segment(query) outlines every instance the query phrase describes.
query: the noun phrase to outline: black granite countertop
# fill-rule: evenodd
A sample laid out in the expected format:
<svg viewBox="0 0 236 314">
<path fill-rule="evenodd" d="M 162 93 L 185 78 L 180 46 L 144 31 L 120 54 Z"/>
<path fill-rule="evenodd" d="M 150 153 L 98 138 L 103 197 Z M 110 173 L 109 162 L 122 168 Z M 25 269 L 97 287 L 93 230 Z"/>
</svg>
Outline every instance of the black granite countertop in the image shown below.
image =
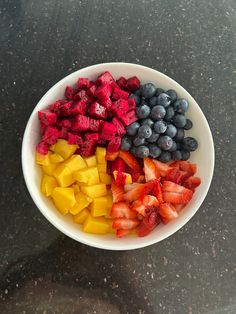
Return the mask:
<svg viewBox="0 0 236 314">
<path fill-rule="evenodd" d="M 173 314 L 236 314 L 236 213 L 235 208 L 236 186 L 236 143 L 235 139 L 236 103 L 235 99 L 236 81 L 236 0 L 188 0 L 146 1 L 137 0 L 105 1 L 93 0 L 88 1 L 68 0 L 1 0 L 0 5 L 0 55 L 1 111 L 0 120 L 1 146 L 0 253 L 0 313 L 6 314 L 25 313 L 74 313 L 83 314 L 88 313 Z M 26 189 L 22 175 L 20 156 L 23 132 L 31 111 L 45 92 L 60 79 L 75 70 L 89 65 L 109 61 L 123 61 L 141 64 L 157 69 L 175 79 L 193 95 L 201 107 L 209 122 L 215 142 L 216 161 L 214 178 L 209 192 L 203 204 L 192 220 L 173 236 L 155 245 L 142 249 L 124 252 L 105 251 L 88 247 L 71 240 L 54 228 L 41 214 L 32 201 Z"/>
</svg>

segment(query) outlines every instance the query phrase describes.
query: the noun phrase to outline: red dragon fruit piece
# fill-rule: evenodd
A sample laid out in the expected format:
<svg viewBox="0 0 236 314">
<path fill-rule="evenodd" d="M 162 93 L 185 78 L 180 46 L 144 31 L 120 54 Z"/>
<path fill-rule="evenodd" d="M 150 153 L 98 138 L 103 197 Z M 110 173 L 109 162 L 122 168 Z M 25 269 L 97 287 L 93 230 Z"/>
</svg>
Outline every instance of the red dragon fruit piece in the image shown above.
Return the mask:
<svg viewBox="0 0 236 314">
<path fill-rule="evenodd" d="M 97 143 L 98 146 L 101 146 L 105 147 L 107 142 L 105 141 L 107 140 L 105 140 L 100 137 Z"/>
<path fill-rule="evenodd" d="M 125 115 L 127 113 L 128 109 L 128 101 L 123 99 L 119 99 L 119 100 L 113 102 L 111 109 L 111 110 L 116 117 L 120 118 L 120 117 Z"/>
<path fill-rule="evenodd" d="M 110 86 L 111 86 L 112 90 L 113 92 L 115 88 L 120 88 L 120 86 L 114 81 L 113 81 Z"/>
<path fill-rule="evenodd" d="M 136 110 L 136 106 L 135 99 L 133 98 L 129 98 L 128 101 L 129 111 L 134 110 Z"/>
<path fill-rule="evenodd" d="M 116 129 L 115 125 L 109 122 L 105 122 L 103 126 L 101 134 L 101 138 L 105 140 L 110 140 L 114 137 L 116 133 Z"/>
<path fill-rule="evenodd" d="M 126 126 L 127 126 L 138 120 L 138 118 L 135 112 L 136 111 L 130 111 L 124 115 L 120 117 L 121 122 Z"/>
<path fill-rule="evenodd" d="M 87 94 L 92 97 L 95 97 L 95 94 L 97 87 L 92 81 L 91 84 L 91 85 L 87 91 Z"/>
<path fill-rule="evenodd" d="M 87 90 L 90 86 L 90 82 L 88 78 L 79 78 L 77 84 L 79 90 L 83 90 L 81 89 Z"/>
<path fill-rule="evenodd" d="M 104 100 L 110 97 L 111 95 L 112 90 L 109 84 L 103 84 L 101 85 L 97 88 L 95 92 L 95 96 L 100 100 Z"/>
<path fill-rule="evenodd" d="M 48 126 L 45 131 L 43 136 L 42 140 L 48 144 L 51 145 L 55 144 L 58 138 L 60 137 L 61 133 L 56 127 Z"/>
<path fill-rule="evenodd" d="M 73 105 L 73 101 L 72 100 L 68 102 L 62 105 L 61 104 L 60 110 L 60 114 L 65 117 L 70 115 L 70 111 Z"/>
<path fill-rule="evenodd" d="M 64 127 L 62 127 L 60 133 L 60 138 L 67 140 L 68 138 L 68 129 Z"/>
<path fill-rule="evenodd" d="M 91 98 L 85 90 L 82 90 L 80 91 L 76 94 L 74 95 L 73 100 L 84 100 L 86 102 L 91 102 Z"/>
<path fill-rule="evenodd" d="M 112 105 L 112 100 L 109 98 L 103 100 L 102 101 L 101 99 L 100 104 L 106 108 L 107 108 L 108 112 L 109 111 Z"/>
<path fill-rule="evenodd" d="M 135 76 L 131 77 L 127 80 L 127 82 L 126 86 L 129 91 L 134 91 L 140 88 L 140 80 Z"/>
<path fill-rule="evenodd" d="M 89 128 L 89 117 L 81 115 L 77 115 L 77 116 L 73 118 L 72 123 L 72 127 L 70 128 L 74 131 L 87 131 Z"/>
<path fill-rule="evenodd" d="M 116 136 L 110 141 L 109 142 L 107 149 L 110 152 L 117 152 L 119 150 L 121 143 L 121 137 Z"/>
<path fill-rule="evenodd" d="M 115 125 L 116 129 L 116 133 L 120 136 L 122 136 L 126 134 L 126 131 L 122 123 L 115 117 L 112 119 L 112 123 Z"/>
<path fill-rule="evenodd" d="M 43 135 L 47 127 L 46 123 L 45 125 L 41 120 L 40 123 L 40 133 Z"/>
<path fill-rule="evenodd" d="M 119 88 L 115 88 L 112 94 L 112 98 L 115 100 L 122 99 L 128 99 L 129 95 L 129 93 Z"/>
<path fill-rule="evenodd" d="M 71 120 L 65 119 L 61 121 L 61 127 L 68 128 L 66 129 L 71 129 L 71 124 L 72 126 Z"/>
<path fill-rule="evenodd" d="M 96 145 L 95 142 L 84 141 L 80 147 L 79 150 L 79 155 L 80 153 L 83 157 L 87 157 L 93 155 L 95 152 Z"/>
<path fill-rule="evenodd" d="M 38 111 L 38 117 L 40 121 L 41 122 L 45 124 L 46 125 L 50 125 L 55 124 L 57 120 L 57 116 L 56 113 L 50 111 L 46 109 L 44 110 Z"/>
<path fill-rule="evenodd" d="M 97 80 L 98 84 L 106 84 L 104 83 L 111 84 L 114 80 L 114 79 L 111 74 L 111 73 L 107 71 L 105 72 L 99 76 Z"/>
<path fill-rule="evenodd" d="M 74 145 L 73 144 L 79 145 L 83 143 L 82 137 L 78 135 L 76 135 L 72 133 L 68 132 L 68 144 Z"/>
<path fill-rule="evenodd" d="M 65 96 L 68 100 L 72 100 L 74 95 L 75 95 L 77 91 L 71 87 L 70 86 L 66 86 L 65 92 Z"/>
<path fill-rule="evenodd" d="M 101 130 L 102 124 L 103 123 L 105 122 L 102 120 L 98 120 L 90 118 L 89 123 L 89 129 L 92 131 L 97 132 Z"/>
<path fill-rule="evenodd" d="M 90 142 L 92 145 L 97 144 L 97 143 L 99 139 L 99 134 L 97 133 L 93 133 L 87 132 L 84 136 L 84 142 Z"/>
<path fill-rule="evenodd" d="M 94 118 L 102 119 L 106 119 L 107 117 L 107 109 L 103 106 L 98 103 L 99 102 L 96 102 L 92 103 L 89 109 L 90 116 Z"/>
<path fill-rule="evenodd" d="M 50 146 L 49 144 L 43 141 L 41 141 L 37 144 L 36 148 L 37 152 L 41 154 L 45 155 L 47 154 L 49 150 L 49 146 Z"/>
<path fill-rule="evenodd" d="M 121 76 L 116 82 L 121 89 L 126 89 L 127 79 L 125 77 Z"/>
<path fill-rule="evenodd" d="M 64 98 L 63 100 L 59 100 L 54 103 L 53 103 L 48 106 L 49 110 L 50 110 L 58 114 L 60 113 L 60 107 L 69 101 L 65 100 Z"/>
<path fill-rule="evenodd" d="M 78 101 L 74 101 L 73 105 L 72 105 L 70 110 L 70 114 L 73 115 L 73 116 L 78 114 L 85 115 L 87 110 L 87 102 L 84 101 L 84 100 L 80 100 Z"/>
</svg>

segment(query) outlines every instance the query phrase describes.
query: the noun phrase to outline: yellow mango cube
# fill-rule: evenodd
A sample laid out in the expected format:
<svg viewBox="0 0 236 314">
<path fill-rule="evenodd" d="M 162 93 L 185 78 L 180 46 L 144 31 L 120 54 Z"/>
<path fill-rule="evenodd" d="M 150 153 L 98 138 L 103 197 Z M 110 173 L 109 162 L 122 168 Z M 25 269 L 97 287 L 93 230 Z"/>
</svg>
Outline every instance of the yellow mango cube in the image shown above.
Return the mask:
<svg viewBox="0 0 236 314">
<path fill-rule="evenodd" d="M 49 163 L 48 165 L 43 165 L 42 168 L 43 172 L 48 175 L 51 176 L 54 174 L 55 170 L 56 169 L 58 165 L 53 163 Z"/>
<path fill-rule="evenodd" d="M 78 184 L 74 183 L 72 186 L 74 190 L 75 194 L 75 195 L 79 193 L 80 192 L 80 188 Z"/>
<path fill-rule="evenodd" d="M 55 187 L 51 195 L 53 199 L 55 205 L 58 210 L 63 214 L 67 214 L 70 209 L 75 205 L 76 201 L 73 188 L 57 187 Z"/>
<path fill-rule="evenodd" d="M 106 162 L 102 164 L 97 164 L 97 168 L 99 173 L 106 173 L 107 171 L 107 162 Z"/>
<path fill-rule="evenodd" d="M 63 157 L 57 153 L 53 153 L 50 155 L 50 159 L 51 163 L 59 163 L 64 161 Z"/>
<path fill-rule="evenodd" d="M 132 182 L 132 177 L 129 173 L 123 172 L 122 173 L 124 176 L 125 174 L 125 184 L 131 184 Z M 116 169 L 114 172 L 113 170 L 113 174 L 115 181 L 117 178 L 118 172 Z"/>
<path fill-rule="evenodd" d="M 45 155 L 41 154 L 37 152 L 36 151 L 35 160 L 36 158 L 36 163 L 43 166 L 44 164 L 44 166 L 48 166 L 50 163 L 49 153 Z"/>
<path fill-rule="evenodd" d="M 75 172 L 73 175 L 75 180 L 82 183 L 86 183 L 88 185 L 94 185 L 99 183 L 100 182 L 99 177 L 99 175 L 97 167 L 92 167 L 84 169 Z"/>
<path fill-rule="evenodd" d="M 54 172 L 54 176 L 57 180 L 58 184 L 62 187 L 67 187 L 69 186 L 75 181 L 69 168 L 63 164 L 62 164 L 58 166 Z"/>
<path fill-rule="evenodd" d="M 107 222 L 109 226 L 109 233 L 116 234 L 116 229 L 114 229 L 112 228 L 113 220 L 115 219 L 107 219 Z"/>
<path fill-rule="evenodd" d="M 83 225 L 83 231 L 88 233 L 99 234 L 104 234 L 108 233 L 110 228 L 108 223 L 106 219 L 102 217 L 96 218 L 95 219 L 92 215 L 88 215 Z"/>
<path fill-rule="evenodd" d="M 70 209 L 70 213 L 74 215 L 78 214 L 78 213 L 89 205 L 92 201 L 92 199 L 83 193 L 81 192 L 80 192 L 75 196 L 76 200 L 76 204 L 72 207 L 74 208 Z"/>
<path fill-rule="evenodd" d="M 110 175 L 106 173 L 100 172 L 99 175 L 101 183 L 103 183 L 109 185 L 111 184 L 112 180 L 111 176 Z"/>
<path fill-rule="evenodd" d="M 98 197 L 93 199 L 92 203 L 89 206 L 89 210 L 90 208 L 91 213 L 94 217 L 101 216 L 106 216 L 108 213 L 108 203 L 107 196 L 101 196 L 103 197 Z"/>
<path fill-rule="evenodd" d="M 98 185 L 86 186 L 81 186 L 81 191 L 88 196 L 92 198 L 100 197 L 101 196 L 105 196 L 107 194 L 106 185 L 104 184 L 96 184 Z"/>
<path fill-rule="evenodd" d="M 57 142 L 53 148 L 53 150 L 54 152 L 59 154 L 60 155 L 65 159 L 67 159 L 72 155 L 73 155 L 78 147 L 77 145 L 70 145 L 66 140 L 62 139 L 58 139 Z M 52 147 L 50 148 L 51 150 L 52 148 Z"/>
<path fill-rule="evenodd" d="M 86 219 L 89 215 L 89 210 L 86 208 L 84 209 L 76 215 L 75 214 L 72 218 L 75 223 L 79 224 L 83 224 Z"/>
<path fill-rule="evenodd" d="M 86 163 L 85 162 L 81 156 L 76 154 L 76 155 L 71 156 L 68 160 L 63 163 L 70 169 L 72 173 L 76 171 L 80 170 L 87 167 Z"/>
<path fill-rule="evenodd" d="M 107 199 L 107 208 L 110 210 L 112 207 L 113 203 L 113 199 L 112 194 L 108 193 L 106 197 Z"/>
<path fill-rule="evenodd" d="M 102 164 L 106 163 L 106 158 L 105 160 L 106 152 L 106 148 L 102 147 L 97 147 L 96 150 L 96 159 L 98 164 Z"/>
<path fill-rule="evenodd" d="M 57 182 L 55 178 L 47 175 L 44 175 L 41 182 L 41 192 L 47 196 L 47 197 L 51 195 L 55 187 L 56 188 L 58 186 Z"/>
<path fill-rule="evenodd" d="M 96 156 L 94 156 L 96 155 L 84 158 L 84 160 L 86 163 L 88 167 L 96 166 Z"/>
</svg>

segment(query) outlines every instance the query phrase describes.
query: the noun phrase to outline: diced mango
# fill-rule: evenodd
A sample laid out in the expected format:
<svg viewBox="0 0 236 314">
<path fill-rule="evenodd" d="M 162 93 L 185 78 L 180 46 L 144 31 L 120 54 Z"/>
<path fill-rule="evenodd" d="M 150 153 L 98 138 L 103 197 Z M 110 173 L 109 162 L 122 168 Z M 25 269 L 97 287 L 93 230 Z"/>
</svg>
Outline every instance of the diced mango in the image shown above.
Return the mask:
<svg viewBox="0 0 236 314">
<path fill-rule="evenodd" d="M 91 167 L 89 168 L 83 169 L 75 172 L 73 175 L 75 180 L 76 180 L 79 182 L 85 183 L 88 185 L 94 185 L 99 183 L 100 182 L 99 177 L 99 175 L 97 167 Z"/>
<path fill-rule="evenodd" d="M 129 173 L 123 172 L 122 173 L 124 176 L 125 174 L 125 184 L 131 184 L 132 182 L 132 177 Z M 114 172 L 113 170 L 113 174 L 115 181 L 117 178 L 118 172 L 116 169 Z"/>
<path fill-rule="evenodd" d="M 95 155 L 93 156 L 89 156 L 91 157 L 84 158 L 84 160 L 86 163 L 88 167 L 96 166 L 96 156 Z"/>
<path fill-rule="evenodd" d="M 53 189 L 57 187 L 58 186 L 57 182 L 55 178 L 47 175 L 44 175 L 42 179 L 41 186 L 41 192 L 47 196 L 47 197 L 51 195 L 53 191 Z"/>
<path fill-rule="evenodd" d="M 109 226 L 109 233 L 115 234 L 116 233 L 116 229 L 113 229 L 112 226 L 114 219 L 107 219 L 107 222 Z"/>
<path fill-rule="evenodd" d="M 81 191 L 85 194 L 92 198 L 103 196 L 105 196 L 107 194 L 106 185 L 104 184 L 96 184 L 98 185 L 86 186 L 81 186 Z"/>
<path fill-rule="evenodd" d="M 110 228 L 109 225 L 109 224 L 106 219 L 102 217 L 96 218 L 95 218 L 91 215 L 89 215 L 86 219 L 83 225 L 83 231 L 88 233 L 99 234 L 103 234 L 108 233 Z"/>
<path fill-rule="evenodd" d="M 72 186 L 74 190 L 75 194 L 75 195 L 79 193 L 80 192 L 80 188 L 78 184 L 76 183 L 75 182 Z"/>
<path fill-rule="evenodd" d="M 35 160 L 36 158 L 36 163 L 40 165 L 48 166 L 50 164 L 50 160 L 49 156 L 51 155 L 48 154 L 44 155 L 37 152 L 36 151 Z"/>
<path fill-rule="evenodd" d="M 83 224 L 86 219 L 89 215 L 89 210 L 86 208 L 84 209 L 78 214 L 73 216 L 73 218 L 72 218 L 75 223 L 79 224 Z"/>
<path fill-rule="evenodd" d="M 54 144 L 49 147 L 50 151 L 54 152 L 54 151 L 56 144 L 57 143 Z"/>
<path fill-rule="evenodd" d="M 58 139 L 57 142 L 53 148 L 53 150 L 54 152 L 59 154 L 60 155 L 65 159 L 69 158 L 72 154 L 73 155 L 78 147 L 77 145 L 70 145 L 66 140 L 62 139 Z M 52 151 L 52 146 L 50 148 Z"/>
<path fill-rule="evenodd" d="M 76 200 L 76 204 L 72 207 L 74 208 L 70 209 L 70 213 L 74 215 L 78 214 L 78 213 L 89 205 L 92 201 L 92 199 L 83 193 L 81 192 L 80 192 L 75 196 Z"/>
<path fill-rule="evenodd" d="M 102 164 L 106 163 L 106 158 L 105 160 L 106 152 L 106 148 L 102 147 L 97 147 L 96 150 L 96 159 L 98 164 Z"/>
<path fill-rule="evenodd" d="M 48 165 L 43 165 L 42 168 L 43 172 L 48 175 L 51 176 L 54 174 L 55 170 L 56 169 L 58 165 L 53 163 L 49 163 Z"/>
<path fill-rule="evenodd" d="M 99 173 L 106 173 L 107 171 L 107 162 L 106 162 L 102 164 L 97 164 L 97 168 Z"/>
<path fill-rule="evenodd" d="M 86 168 L 87 166 L 85 162 L 81 156 L 76 154 L 72 156 L 66 161 L 64 163 L 71 171 L 72 173 L 79 170 Z"/>
<path fill-rule="evenodd" d="M 110 210 L 112 207 L 113 203 L 113 199 L 112 194 L 109 193 L 108 192 L 106 197 L 107 199 L 107 208 Z"/>
<path fill-rule="evenodd" d="M 63 214 L 67 214 L 70 209 L 75 205 L 76 201 L 73 188 L 57 187 L 53 190 L 51 197 L 52 196 L 54 203 L 57 209 Z"/>
<path fill-rule="evenodd" d="M 63 164 L 62 164 L 58 166 L 54 172 L 54 176 L 57 180 L 59 184 L 61 187 L 65 187 L 69 186 L 75 181 L 69 168 Z"/>
<path fill-rule="evenodd" d="M 91 209 L 91 213 L 94 217 L 101 216 L 106 216 L 108 213 L 108 201 L 107 196 L 101 196 L 103 197 L 98 197 L 93 199 L 92 203 L 89 206 L 90 211 Z"/>
<path fill-rule="evenodd" d="M 63 157 L 57 153 L 53 153 L 50 155 L 50 159 L 51 163 L 59 163 L 64 161 Z"/>
<path fill-rule="evenodd" d="M 109 185 L 111 184 L 112 180 L 111 176 L 110 175 L 106 173 L 100 172 L 99 175 L 101 183 L 103 183 Z"/>
</svg>

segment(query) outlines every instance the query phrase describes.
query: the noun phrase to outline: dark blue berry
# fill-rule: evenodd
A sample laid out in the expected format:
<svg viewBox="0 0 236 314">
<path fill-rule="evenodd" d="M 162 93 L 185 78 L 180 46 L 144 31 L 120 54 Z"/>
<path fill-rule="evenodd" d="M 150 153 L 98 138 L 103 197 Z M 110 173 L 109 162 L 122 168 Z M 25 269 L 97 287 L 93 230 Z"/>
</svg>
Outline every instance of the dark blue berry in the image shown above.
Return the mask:
<svg viewBox="0 0 236 314">
<path fill-rule="evenodd" d="M 165 93 L 161 93 L 157 98 L 157 104 L 164 107 L 168 107 L 169 106 L 171 102 L 171 98 Z"/>
<path fill-rule="evenodd" d="M 141 96 L 141 92 L 142 86 L 140 86 L 140 88 L 135 91 L 134 92 L 135 95 L 140 96 Z"/>
<path fill-rule="evenodd" d="M 166 94 L 170 97 L 171 101 L 172 104 L 177 98 L 177 93 L 173 90 L 171 89 L 167 91 Z"/>
<path fill-rule="evenodd" d="M 137 136 L 133 139 L 133 143 L 135 146 L 139 146 L 144 144 L 145 142 L 145 138 L 141 138 L 138 136 Z"/>
<path fill-rule="evenodd" d="M 173 119 L 173 121 L 174 125 L 178 128 L 183 128 L 185 126 L 186 122 L 186 117 L 184 115 L 180 114 L 176 114 Z"/>
<path fill-rule="evenodd" d="M 137 122 L 135 122 L 133 123 L 127 127 L 126 126 L 126 131 L 129 136 L 135 136 L 137 134 L 139 127 L 140 129 L 140 124 Z"/>
<path fill-rule="evenodd" d="M 171 137 L 172 138 L 176 135 L 177 131 L 177 129 L 173 124 L 169 124 L 168 123 L 167 128 L 165 132 L 165 134 Z"/>
<path fill-rule="evenodd" d="M 155 132 L 159 134 L 160 134 L 164 133 L 167 129 L 167 125 L 166 122 L 165 122 L 162 120 L 155 122 L 154 127 Z"/>
<path fill-rule="evenodd" d="M 147 125 L 152 128 L 153 128 L 154 124 L 154 121 L 152 119 L 148 118 L 144 119 L 141 123 L 141 125 Z"/>
<path fill-rule="evenodd" d="M 158 96 L 165 91 L 161 88 L 157 88 L 156 91 L 156 96 Z"/>
<path fill-rule="evenodd" d="M 188 110 L 189 104 L 187 100 L 185 99 L 177 99 L 173 104 L 173 106 L 174 110 L 178 112 L 179 113 L 184 113 Z"/>
<path fill-rule="evenodd" d="M 171 159 L 171 153 L 170 153 L 166 151 L 164 153 L 163 151 L 159 157 L 158 156 L 158 160 L 159 160 L 164 163 L 166 163 L 170 161 Z"/>
<path fill-rule="evenodd" d="M 193 124 L 191 120 L 190 119 L 186 119 L 186 123 L 184 127 L 185 130 L 188 130 L 192 128 Z"/>
<path fill-rule="evenodd" d="M 136 156 L 140 158 L 144 158 L 149 156 L 149 148 L 147 146 L 141 145 L 143 146 L 138 146 L 136 149 Z"/>
<path fill-rule="evenodd" d="M 148 125 L 144 125 L 140 127 L 138 131 L 138 133 L 139 137 L 147 139 L 148 138 L 152 135 L 152 130 Z"/>
<path fill-rule="evenodd" d="M 145 104 L 142 105 L 136 109 L 137 116 L 141 119 L 147 118 L 149 115 L 151 110 L 149 106 Z"/>
<path fill-rule="evenodd" d="M 157 143 L 160 148 L 164 150 L 168 150 L 171 149 L 171 148 L 173 144 L 173 142 L 172 138 L 168 137 L 170 136 L 163 135 L 165 136 L 160 136 Z"/>
<path fill-rule="evenodd" d="M 132 145 L 132 144 L 131 140 L 127 137 L 123 137 L 121 143 L 121 149 L 125 151 L 129 151 Z"/>
<path fill-rule="evenodd" d="M 148 145 L 149 149 L 149 153 L 152 158 L 158 158 L 156 157 L 160 156 L 161 152 L 162 152 L 160 148 L 155 144 L 150 144 Z"/>
<path fill-rule="evenodd" d="M 136 147 L 132 146 L 130 150 L 131 153 L 135 156 L 136 156 Z"/>
<path fill-rule="evenodd" d="M 154 96 L 156 92 L 156 87 L 151 83 L 146 83 L 148 84 L 144 84 L 142 87 L 141 92 L 142 97 L 150 99 L 148 98 L 150 98 Z"/>
<path fill-rule="evenodd" d="M 184 138 L 185 134 L 184 129 L 180 128 L 179 129 L 178 127 L 177 132 L 174 138 L 173 139 L 177 142 L 181 142 Z"/>
<path fill-rule="evenodd" d="M 182 158 L 182 154 L 180 150 L 175 150 L 177 151 L 172 152 L 171 157 L 172 155 L 172 160 L 181 160 Z"/>
<path fill-rule="evenodd" d="M 131 99 L 132 97 L 135 101 L 136 106 L 139 106 L 140 102 L 141 101 L 139 96 L 134 94 L 132 94 L 128 97 Z"/>
<path fill-rule="evenodd" d="M 192 137 L 188 137 L 184 138 L 181 145 L 183 149 L 191 152 L 196 150 L 198 147 L 198 143 L 196 139 Z"/>
<path fill-rule="evenodd" d="M 154 96 L 153 97 L 149 99 L 149 106 L 152 108 L 157 105 L 157 98 L 158 97 Z"/>
<path fill-rule="evenodd" d="M 164 107 L 162 106 L 156 105 L 158 106 L 154 106 L 151 111 L 151 118 L 154 120 L 160 120 L 164 118 L 166 113 L 166 111 Z"/>
<path fill-rule="evenodd" d="M 189 159 L 190 157 L 190 152 L 186 150 L 181 150 L 182 158 L 182 160 L 186 160 L 185 161 Z"/>
<path fill-rule="evenodd" d="M 174 140 L 172 146 L 169 150 L 171 152 L 173 152 L 177 150 L 178 148 L 177 144 Z"/>
<path fill-rule="evenodd" d="M 167 120 L 167 122 L 171 121 L 172 117 L 173 118 L 175 114 L 175 112 L 172 106 L 168 106 L 166 109 L 166 113 L 164 118 L 166 122 Z"/>
<path fill-rule="evenodd" d="M 160 135 L 157 133 L 153 132 L 152 135 L 146 140 L 150 143 L 156 143 Z"/>
</svg>

